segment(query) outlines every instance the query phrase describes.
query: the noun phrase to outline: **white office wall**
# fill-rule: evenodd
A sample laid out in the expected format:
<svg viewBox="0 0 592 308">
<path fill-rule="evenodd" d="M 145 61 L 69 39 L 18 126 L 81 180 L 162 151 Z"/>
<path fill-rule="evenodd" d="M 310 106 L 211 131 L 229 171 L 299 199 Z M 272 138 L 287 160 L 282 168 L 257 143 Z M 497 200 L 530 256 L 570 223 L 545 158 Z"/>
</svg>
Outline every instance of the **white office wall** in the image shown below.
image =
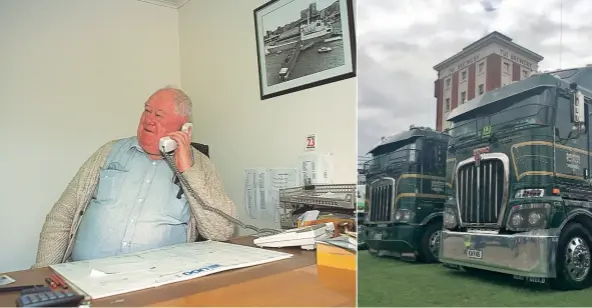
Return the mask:
<svg viewBox="0 0 592 308">
<path fill-rule="evenodd" d="M 0 213 L 0 272 L 26 269 L 34 263 L 40 231 L 46 215 L 82 163 L 101 145 L 109 140 L 134 135 L 144 101 L 152 91 L 168 84 L 180 84 L 178 25 L 178 12 L 172 9 L 130 0 L 1 0 L 0 5 Z"/>
<path fill-rule="evenodd" d="M 254 167 L 297 167 L 298 157 L 303 152 L 306 134 L 316 133 L 319 139 L 319 152 L 334 152 L 335 180 L 340 183 L 357 183 L 356 160 L 356 82 L 354 78 L 262 101 L 259 96 L 258 73 L 253 11 L 268 0 L 201 0 L 188 2 L 179 11 L 182 86 L 194 100 L 194 140 L 211 145 L 211 157 L 219 172 L 230 196 L 238 206 L 240 219 L 260 226 L 279 227 L 275 224 L 248 219 L 244 205 L 244 169 Z M 241 230 L 242 234 L 249 233 Z"/>
</svg>

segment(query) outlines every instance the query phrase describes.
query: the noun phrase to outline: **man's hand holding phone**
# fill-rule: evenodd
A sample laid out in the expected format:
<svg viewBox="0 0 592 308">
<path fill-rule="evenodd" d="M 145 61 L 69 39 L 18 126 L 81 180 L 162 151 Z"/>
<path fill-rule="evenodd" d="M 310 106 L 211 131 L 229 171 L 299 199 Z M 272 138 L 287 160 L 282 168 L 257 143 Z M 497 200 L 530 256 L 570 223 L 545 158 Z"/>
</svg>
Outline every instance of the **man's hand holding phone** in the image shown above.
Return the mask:
<svg viewBox="0 0 592 308">
<path fill-rule="evenodd" d="M 190 126 L 187 130 L 187 132 L 181 131 L 176 131 L 167 135 L 176 142 L 178 146 L 175 150 L 174 159 L 175 159 L 175 163 L 181 174 L 191 167 L 192 163 L 191 141 L 192 139 L 192 127 Z"/>
</svg>

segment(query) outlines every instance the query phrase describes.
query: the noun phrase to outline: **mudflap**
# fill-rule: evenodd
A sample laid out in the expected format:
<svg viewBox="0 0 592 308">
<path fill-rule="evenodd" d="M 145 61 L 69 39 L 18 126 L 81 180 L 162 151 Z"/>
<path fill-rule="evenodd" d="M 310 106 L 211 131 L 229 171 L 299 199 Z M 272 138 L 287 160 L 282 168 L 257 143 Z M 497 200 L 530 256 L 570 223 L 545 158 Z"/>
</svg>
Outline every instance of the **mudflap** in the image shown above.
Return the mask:
<svg viewBox="0 0 592 308">
<path fill-rule="evenodd" d="M 462 267 L 458 265 L 450 264 L 446 263 L 442 263 L 442 266 L 450 269 L 457 270 L 462 270 Z"/>
<path fill-rule="evenodd" d="M 421 227 L 405 225 L 397 225 L 395 226 L 381 227 L 371 226 L 367 226 L 364 228 L 365 236 L 365 242 L 370 253 L 379 257 L 388 256 L 398 258 L 405 261 L 414 262 L 417 260 L 418 256 L 417 246 L 419 245 L 417 233 L 421 231 Z"/>
</svg>

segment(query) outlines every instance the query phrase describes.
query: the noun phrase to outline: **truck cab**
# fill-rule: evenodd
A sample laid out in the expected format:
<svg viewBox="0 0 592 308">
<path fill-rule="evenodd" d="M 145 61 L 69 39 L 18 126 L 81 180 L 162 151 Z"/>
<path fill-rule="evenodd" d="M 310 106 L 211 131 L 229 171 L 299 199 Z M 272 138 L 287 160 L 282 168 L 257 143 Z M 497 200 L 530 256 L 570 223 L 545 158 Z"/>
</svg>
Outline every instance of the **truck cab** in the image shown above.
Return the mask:
<svg viewBox="0 0 592 308">
<path fill-rule="evenodd" d="M 445 181 L 447 135 L 422 127 L 411 127 L 411 129 L 385 139 L 370 152 L 372 158 L 364 164 L 364 174 L 366 178 L 366 205 L 363 232 L 365 243 L 370 253 L 377 256 L 392 256 L 411 261 L 420 260 L 426 262 L 436 262 L 438 258 L 443 206 L 446 196 L 447 183 Z"/>
<path fill-rule="evenodd" d="M 454 109 L 447 120 L 451 121 L 447 166 L 447 180 L 451 185 L 444 207 L 444 229 L 442 233 L 439 260 L 449 267 L 486 270 L 509 274 L 518 279 L 548 283 L 556 289 L 581 289 L 592 285 L 590 270 L 592 241 L 592 186 L 589 171 L 592 166 L 590 155 L 592 139 L 589 133 L 592 80 L 592 67 L 583 67 L 536 75 L 488 92 Z"/>
</svg>

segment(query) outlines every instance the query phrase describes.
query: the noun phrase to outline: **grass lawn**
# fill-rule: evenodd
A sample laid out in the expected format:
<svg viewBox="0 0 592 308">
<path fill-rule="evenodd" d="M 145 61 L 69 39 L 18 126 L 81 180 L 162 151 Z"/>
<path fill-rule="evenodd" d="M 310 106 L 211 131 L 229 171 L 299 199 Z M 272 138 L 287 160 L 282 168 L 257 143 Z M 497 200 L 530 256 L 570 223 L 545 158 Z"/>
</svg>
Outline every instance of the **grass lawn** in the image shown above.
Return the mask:
<svg viewBox="0 0 592 308">
<path fill-rule="evenodd" d="M 577 291 L 562 292 L 552 290 L 546 285 L 526 283 L 514 280 L 511 276 L 487 273 L 478 275 L 445 268 L 440 264 L 407 263 L 396 259 L 383 257 L 379 258 L 372 256 L 366 251 L 358 251 L 358 302 L 360 307 L 397 306 L 486 306 L 490 307 L 511 306 L 541 306 L 545 307 L 554 306 L 590 306 L 592 299 L 592 289 Z"/>
</svg>

